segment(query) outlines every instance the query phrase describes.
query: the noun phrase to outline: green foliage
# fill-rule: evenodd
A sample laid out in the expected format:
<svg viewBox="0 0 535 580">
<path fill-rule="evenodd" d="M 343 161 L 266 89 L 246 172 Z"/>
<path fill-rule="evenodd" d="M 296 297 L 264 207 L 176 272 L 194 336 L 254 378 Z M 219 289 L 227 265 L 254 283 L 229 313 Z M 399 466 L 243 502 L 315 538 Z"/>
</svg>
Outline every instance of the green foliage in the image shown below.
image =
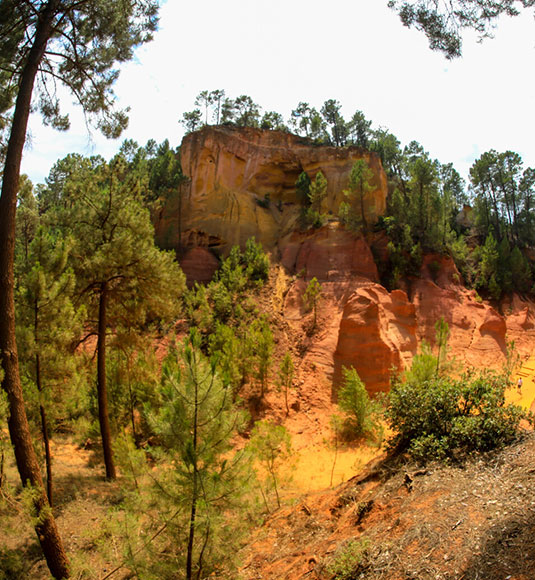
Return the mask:
<svg viewBox="0 0 535 580">
<path fill-rule="evenodd" d="M 195 109 L 192 111 L 184 112 L 182 118 L 180 122 L 184 127 L 186 131 L 186 134 L 193 132 L 200 128 L 202 125 L 202 113 L 199 109 Z"/>
<path fill-rule="evenodd" d="M 511 272 L 512 284 L 519 292 L 526 293 L 531 290 L 532 276 L 532 271 L 528 261 L 524 255 L 516 245 L 511 252 L 509 264 Z"/>
<path fill-rule="evenodd" d="M 138 338 L 133 336 L 130 342 L 127 336 L 122 336 L 110 354 L 107 369 L 111 416 L 113 429 L 117 433 L 126 428 L 136 443 L 148 437 L 150 433 L 143 410 L 144 407 L 156 408 L 158 400 L 157 390 L 159 380 L 156 356 L 152 349 L 147 349 L 140 345 Z M 155 337 L 149 334 L 144 337 L 143 343 L 155 341 Z"/>
<path fill-rule="evenodd" d="M 303 296 L 303 304 L 307 310 L 312 310 L 313 316 L 312 329 L 315 329 L 317 321 L 317 309 L 322 290 L 321 285 L 315 276 L 310 281 L 305 289 Z"/>
<path fill-rule="evenodd" d="M 19 551 L 9 549 L 6 547 L 0 547 L 0 580 L 19 580 L 22 578 L 27 577 L 27 568 L 22 555 Z"/>
<path fill-rule="evenodd" d="M 357 229 L 361 226 L 365 232 L 368 228 L 366 216 L 366 207 L 369 203 L 369 195 L 375 188 L 370 184 L 373 177 L 373 172 L 367 163 L 364 159 L 360 159 L 354 163 L 350 173 L 348 189 L 343 192 L 347 200 L 347 205 L 340 205 L 340 213 L 341 221 L 347 225 L 352 229 Z"/>
<path fill-rule="evenodd" d="M 138 516 L 137 533 L 147 549 L 138 558 L 130 551 L 130 558 L 139 578 L 203 578 L 229 571 L 235 564 L 235 555 L 246 523 L 251 497 L 247 490 L 252 482 L 253 474 L 245 451 L 233 451 L 232 440 L 247 421 L 244 413 L 234 405 L 229 388 L 217 375 L 215 363 L 202 355 L 199 349 L 201 341 L 198 332 L 192 332 L 181 351 L 173 348 L 163 363 L 160 406 L 157 410 L 149 413 L 149 421 L 162 447 L 151 449 L 156 465 L 149 479 L 150 489 L 132 495 L 131 511 Z M 142 483 L 143 462 L 141 455 L 135 450 L 131 441 L 125 440 L 122 444 L 122 464 L 136 486 Z"/>
<path fill-rule="evenodd" d="M 249 347 L 247 350 L 252 353 L 253 373 L 260 387 L 260 397 L 263 398 L 267 389 L 267 385 L 272 361 L 273 343 L 274 345 L 273 336 L 268 321 L 264 316 L 253 321 L 247 334 L 247 338 Z"/>
<path fill-rule="evenodd" d="M 279 131 L 288 132 L 289 130 L 284 121 L 283 117 L 278 113 L 274 111 L 269 111 L 264 114 L 260 122 L 260 128 L 262 129 L 275 130 Z"/>
<path fill-rule="evenodd" d="M 74 347 L 80 338 L 85 320 L 85 308 L 73 306 L 75 281 L 74 273 L 68 265 L 68 261 L 73 242 L 50 232 L 40 225 L 22 252 L 17 252 L 16 273 L 16 285 L 17 341 L 20 352 L 19 356 L 21 377 L 24 386 L 28 412 L 34 426 L 42 427 L 42 410 L 46 412 L 47 430 L 53 429 L 56 422 L 65 422 L 70 418 L 69 405 L 82 385 L 82 381 L 79 375 L 79 361 L 74 355 Z"/>
<path fill-rule="evenodd" d="M 349 142 L 353 145 L 367 149 L 370 143 L 370 138 L 372 133 L 371 128 L 371 121 L 367 120 L 363 112 L 359 110 L 356 111 L 348 124 Z"/>
<path fill-rule="evenodd" d="M 351 580 L 357 577 L 360 565 L 364 563 L 371 541 L 367 538 L 360 538 L 358 539 L 349 539 L 339 546 L 334 554 L 329 560 L 326 565 L 327 572 L 332 575 L 332 578 L 338 580 Z"/>
<path fill-rule="evenodd" d="M 462 34 L 464 29 L 473 29 L 480 38 L 492 36 L 496 21 L 502 14 L 513 16 L 520 14 L 520 7 L 534 6 L 532 0 L 455 0 L 443 3 L 432 0 L 389 0 L 388 5 L 398 12 L 403 24 L 408 27 L 413 27 L 425 33 L 428 39 L 430 48 L 441 52 L 449 59 L 460 57 L 462 53 Z"/>
<path fill-rule="evenodd" d="M 252 364 L 251 359 L 253 355 L 250 350 L 250 344 L 242 335 L 240 328 L 236 328 L 217 322 L 216 323 L 214 332 L 209 335 L 208 342 L 208 352 L 217 362 L 218 371 L 223 380 L 231 387 L 234 398 L 238 394 L 240 389 L 247 380 Z"/>
<path fill-rule="evenodd" d="M 486 451 L 512 442 L 517 437 L 520 420 L 527 416 L 520 407 L 505 403 L 505 392 L 509 385 L 509 373 L 507 369 L 500 373 L 486 370 L 478 373 L 470 370 L 457 379 L 437 372 L 439 361 L 427 349 L 414 359 L 412 367 L 401 377 L 397 375 L 393 377 L 386 414 L 387 419 L 395 434 L 390 444 L 407 451 L 418 460 L 424 461 L 434 458 L 442 460 L 477 451 Z"/>
<path fill-rule="evenodd" d="M 300 102 L 297 106 L 291 113 L 290 125 L 298 134 L 314 140 L 319 143 L 324 143 L 329 141 L 326 124 L 322 116 L 315 108 L 304 102 Z"/>
<path fill-rule="evenodd" d="M 276 425 L 267 421 L 259 421 L 254 426 L 248 447 L 253 456 L 260 465 L 261 469 L 257 474 L 266 508 L 270 512 L 271 497 L 274 492 L 278 508 L 281 504 L 279 489 L 283 475 L 281 468 L 285 465 L 288 471 L 288 463 L 292 456 L 291 438 L 285 427 L 281 425 Z"/>
<path fill-rule="evenodd" d="M 268 279 L 270 264 L 269 258 L 263 250 L 261 243 L 257 243 L 254 237 L 248 239 L 246 242 L 245 248 L 242 259 L 245 266 L 245 274 L 250 281 L 257 283 L 262 284 Z"/>
<path fill-rule="evenodd" d="M 310 182 L 308 193 L 309 205 L 304 213 L 304 216 L 306 224 L 315 228 L 318 228 L 324 225 L 327 216 L 322 211 L 322 204 L 327 194 L 327 181 L 322 172 L 318 170 L 314 180 Z M 304 178 L 300 184 L 298 179 L 298 184 L 304 189 L 306 185 Z"/>
<path fill-rule="evenodd" d="M 330 143 L 336 146 L 343 146 L 347 143 L 348 129 L 347 124 L 340 113 L 341 105 L 337 100 L 331 99 L 325 101 L 320 111 L 323 118 L 328 127 L 330 127 L 331 133 L 330 138 L 329 136 Z"/>
<path fill-rule="evenodd" d="M 345 415 L 344 419 L 340 426 L 340 435 L 347 441 L 352 441 L 363 436 L 373 440 L 381 440 L 382 436 L 382 429 L 380 421 L 382 410 L 381 405 L 376 401 L 371 400 L 364 384 L 354 368 L 347 369 L 343 366 L 343 382 L 338 394 L 338 405 Z"/>
<path fill-rule="evenodd" d="M 93 119 L 96 126 L 108 137 L 116 138 L 127 125 L 126 111 L 113 110 L 116 103 L 113 91 L 113 86 L 118 77 L 117 64 L 131 60 L 135 47 L 150 40 L 157 26 L 158 6 L 156 2 L 141 0 L 129 0 L 125 2 L 100 2 L 97 7 L 92 3 L 75 3 L 65 0 L 61 0 L 50 5 L 46 15 L 50 20 L 50 28 L 39 41 L 47 44 L 43 48 L 46 66 L 41 66 L 40 74 L 36 78 L 36 93 L 35 106 L 41 114 L 45 123 L 59 130 L 69 129 L 69 116 L 60 112 L 59 86 L 64 85 L 83 108 L 89 122 Z M 5 95 L 0 113 L 9 112 L 14 100 L 16 87 L 20 86 L 20 79 L 27 66 L 27 56 L 39 30 L 43 33 L 38 23 L 42 21 L 44 13 L 42 1 L 23 2 L 4 2 L 0 11 L 0 45 L 2 57 L 2 69 L 11 73 L 0 78 Z"/>
<path fill-rule="evenodd" d="M 310 203 L 310 192 L 311 182 L 310 178 L 307 173 L 303 171 L 300 174 L 295 184 L 296 188 L 297 196 L 299 200 L 303 207 L 308 207 Z"/>
<path fill-rule="evenodd" d="M 384 220 L 387 231 L 392 239 L 387 243 L 388 257 L 387 263 L 381 264 L 381 271 L 387 287 L 393 289 L 398 287 L 402 278 L 417 275 L 420 270 L 422 262 L 422 248 L 419 242 L 414 243 L 410 225 L 406 224 L 401 228 L 396 218 L 392 217 L 388 217 Z"/>
</svg>

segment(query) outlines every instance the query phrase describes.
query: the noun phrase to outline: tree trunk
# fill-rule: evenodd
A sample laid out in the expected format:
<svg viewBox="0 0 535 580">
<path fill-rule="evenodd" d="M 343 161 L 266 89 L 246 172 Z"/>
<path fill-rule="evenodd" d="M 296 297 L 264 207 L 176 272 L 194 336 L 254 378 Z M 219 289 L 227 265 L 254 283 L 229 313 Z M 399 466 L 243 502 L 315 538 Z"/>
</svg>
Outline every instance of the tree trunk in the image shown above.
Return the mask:
<svg viewBox="0 0 535 580">
<path fill-rule="evenodd" d="M 116 479 L 116 472 L 113 457 L 111 432 L 109 420 L 109 415 L 107 394 L 106 371 L 106 333 L 107 321 L 106 314 L 108 295 L 108 289 L 107 282 L 103 282 L 100 287 L 100 294 L 98 318 L 97 361 L 97 384 L 98 406 L 99 421 L 106 472 L 106 478 L 111 479 Z"/>
<path fill-rule="evenodd" d="M 52 24 L 58 0 L 50 0 L 42 12 L 38 23 L 34 41 L 21 76 L 5 160 L 0 201 L 0 313 L 0 341 L 1 363 L 5 372 L 2 387 L 7 394 L 10 412 L 8 426 L 18 469 L 23 486 L 32 486 L 36 492 L 32 503 L 37 515 L 35 529 L 52 576 L 57 579 L 69 577 L 68 561 L 45 493 L 39 465 L 32 443 L 25 407 L 19 373 L 18 355 L 15 336 L 14 275 L 15 216 L 21 164 L 34 83 L 38 68 L 53 30 Z"/>
<path fill-rule="evenodd" d="M 52 464 L 48 426 L 45 407 L 41 400 L 39 405 L 41 422 L 41 428 L 45 453 L 45 459 L 47 478 L 46 480 L 48 501 L 51 506 L 53 506 L 53 487 Z M 36 354 L 35 360 L 36 370 L 36 383 L 39 394 L 42 395 L 42 390 L 40 366 L 40 359 L 39 354 Z"/>
</svg>

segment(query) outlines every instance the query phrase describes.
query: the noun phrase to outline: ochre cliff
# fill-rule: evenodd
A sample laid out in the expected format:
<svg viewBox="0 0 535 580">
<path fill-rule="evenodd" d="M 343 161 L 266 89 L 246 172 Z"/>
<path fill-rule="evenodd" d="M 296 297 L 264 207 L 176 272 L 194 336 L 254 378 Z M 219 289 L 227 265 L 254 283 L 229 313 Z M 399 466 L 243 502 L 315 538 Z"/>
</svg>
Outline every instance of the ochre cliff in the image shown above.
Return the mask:
<svg viewBox="0 0 535 580">
<path fill-rule="evenodd" d="M 365 159 L 373 171 L 372 190 L 365 200 L 364 208 L 368 222 L 372 223 L 386 210 L 387 178 L 377 155 L 355 147 L 341 148 L 319 146 L 299 137 L 287 133 L 248 128 L 206 127 L 185 137 L 180 148 L 181 163 L 184 175 L 189 179 L 182 189 L 181 218 L 182 248 L 209 247 L 223 255 L 235 244 L 243 245 L 247 239 L 253 236 L 269 251 L 279 251 L 279 241 L 295 230 L 302 206 L 297 194 L 295 182 L 304 170 L 312 180 L 320 169 L 328 181 L 327 194 L 321 210 L 330 215 L 337 216 L 340 202 L 344 199 L 343 191 L 348 185 L 349 174 L 356 160 Z M 157 237 L 160 244 L 171 249 L 178 246 L 178 208 L 176 203 L 163 208 L 156 222 Z"/>
<path fill-rule="evenodd" d="M 365 251 L 366 242 L 361 238 L 359 253 L 363 260 L 360 272 L 349 272 L 347 276 L 333 276 L 342 260 L 343 244 L 331 249 L 329 260 L 323 247 L 316 253 L 313 241 L 308 242 L 312 249 L 306 255 L 309 264 L 323 264 L 313 272 L 323 286 L 322 303 L 316 342 L 306 357 L 310 366 L 320 371 L 328 383 L 333 383 L 333 395 L 340 381 L 342 366 L 355 368 L 371 393 L 388 390 L 392 367 L 403 369 L 409 365 L 424 339 L 433 346 L 435 341 L 435 324 L 442 316 L 450 327 L 449 352 L 463 367 L 498 368 L 506 361 L 507 342 L 514 341 L 517 353 L 523 358 L 530 355 L 535 341 L 535 305 L 516 296 L 510 302 L 498 305 L 500 312 L 459 283 L 460 276 L 450 258 L 426 256 L 419 277 L 410 280 L 410 288 L 389 292 L 377 282 L 376 271 L 364 267 L 370 250 Z M 285 308 L 287 320 L 294 325 L 305 316 L 302 310 L 302 297 L 307 281 L 297 279 L 288 293 Z M 431 261 L 440 261 L 440 271 L 432 277 L 426 265 Z"/>
<path fill-rule="evenodd" d="M 296 136 L 279 132 L 221 127 L 207 127 L 186 137 L 181 145 L 181 163 L 188 180 L 181 192 L 181 206 L 176 199 L 163 207 L 155 223 L 160 245 L 176 248 L 181 230 L 181 264 L 190 281 L 208 282 L 218 265 L 218 260 L 235 244 L 243 245 L 253 235 L 271 255 L 272 261 L 282 264 L 290 279 L 281 313 L 291 328 L 309 333 L 302 366 L 304 381 L 315 381 L 319 389 L 332 389 L 335 397 L 343 366 L 354 366 L 371 392 L 387 390 L 392 367 L 407 368 L 423 341 L 434 343 L 436 321 L 443 316 L 450 328 L 449 350 L 461 363 L 478 367 L 497 367 L 505 361 L 507 341 L 514 340 L 521 357 L 530 354 L 535 338 L 535 305 L 516 296 L 508 302 L 493 307 L 462 286 L 460 275 L 450 257 L 425 255 L 419 276 L 405 281 L 402 289 L 389 292 L 381 285 L 374 257 L 385 260 L 388 252 L 385 233 L 361 235 L 350 232 L 340 225 L 336 217 L 350 171 L 356 160 L 364 158 L 373 170 L 375 187 L 366 200 L 365 209 L 368 223 L 374 223 L 385 210 L 387 191 L 386 177 L 378 156 L 360 149 L 318 146 Z M 323 228 L 303 230 L 298 224 L 302 205 L 297 195 L 295 181 L 304 170 L 312 179 L 320 169 L 328 180 L 328 193 L 322 209 L 329 217 Z M 315 276 L 322 286 L 317 328 L 310 332 L 311 315 L 303 308 L 303 294 L 308 283 Z"/>
</svg>

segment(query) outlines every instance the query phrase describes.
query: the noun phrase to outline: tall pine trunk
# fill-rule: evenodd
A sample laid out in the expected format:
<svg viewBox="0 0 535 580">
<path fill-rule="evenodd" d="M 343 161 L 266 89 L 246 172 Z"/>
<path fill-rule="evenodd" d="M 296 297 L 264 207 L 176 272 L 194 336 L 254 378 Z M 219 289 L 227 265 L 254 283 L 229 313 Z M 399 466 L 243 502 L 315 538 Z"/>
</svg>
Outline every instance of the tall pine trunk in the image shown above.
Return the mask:
<svg viewBox="0 0 535 580">
<path fill-rule="evenodd" d="M 46 410 L 42 401 L 40 401 L 39 406 L 40 411 L 41 429 L 45 453 L 46 475 L 47 473 L 46 484 L 48 501 L 51 506 L 53 505 L 53 486 L 52 463 L 48 425 Z M 36 364 L 36 383 L 40 397 L 42 394 L 42 390 L 40 364 L 40 359 L 39 354 L 36 354 L 35 362 Z"/>
<path fill-rule="evenodd" d="M 45 460 L 47 477 L 46 481 L 48 501 L 51 506 L 53 505 L 53 492 L 52 469 L 52 463 L 48 425 L 45 408 L 42 399 L 41 362 L 38 350 L 35 355 L 35 381 L 40 397 L 39 405 L 41 424 L 41 429 L 45 454 Z M 39 329 L 39 307 L 37 297 L 34 304 L 34 336 L 37 349 L 39 349 L 39 341 L 38 337 Z"/>
<path fill-rule="evenodd" d="M 58 0 L 50 0 L 40 16 L 34 41 L 21 76 L 5 160 L 0 201 L 0 313 L 0 353 L 4 374 L 2 386 L 7 395 L 10 413 L 8 423 L 11 441 L 14 449 L 17 466 L 23 486 L 30 486 L 35 489 L 33 507 L 37 516 L 35 529 L 52 576 L 57 579 L 69 577 L 68 560 L 52 513 L 48 503 L 38 462 L 32 442 L 23 396 L 19 372 L 18 356 L 15 335 L 14 273 L 15 220 L 20 171 L 35 78 L 49 39 L 53 32 L 52 23 Z"/>
<path fill-rule="evenodd" d="M 113 458 L 111 430 L 110 428 L 106 376 L 106 340 L 107 318 L 108 287 L 107 282 L 102 282 L 100 288 L 100 293 L 98 317 L 97 361 L 97 384 L 98 406 L 99 421 L 106 472 L 106 478 L 111 479 L 116 479 L 116 471 Z"/>
</svg>

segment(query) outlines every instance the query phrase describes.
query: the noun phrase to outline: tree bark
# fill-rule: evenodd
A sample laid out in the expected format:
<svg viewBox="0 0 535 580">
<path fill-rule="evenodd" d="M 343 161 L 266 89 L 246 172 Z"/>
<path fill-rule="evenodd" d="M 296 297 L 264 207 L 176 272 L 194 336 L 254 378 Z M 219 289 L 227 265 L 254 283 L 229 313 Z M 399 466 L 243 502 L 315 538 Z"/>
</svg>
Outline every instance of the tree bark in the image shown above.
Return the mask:
<svg viewBox="0 0 535 580">
<path fill-rule="evenodd" d="M 109 420 L 109 414 L 107 394 L 106 369 L 106 338 L 107 316 L 108 287 L 107 282 L 102 282 L 100 288 L 100 294 L 98 318 L 97 361 L 97 384 L 98 406 L 99 421 L 105 465 L 107 479 L 116 479 L 116 471 L 113 458 L 111 430 Z"/>
<path fill-rule="evenodd" d="M 41 428 L 45 453 L 46 475 L 47 473 L 46 484 L 48 501 L 51 507 L 53 504 L 53 486 L 52 463 L 48 425 L 45 408 L 43 403 L 41 400 L 39 405 L 41 422 Z M 40 363 L 40 359 L 39 354 L 36 354 L 35 360 L 36 366 L 36 383 L 39 394 L 41 395 L 42 391 Z"/>
<path fill-rule="evenodd" d="M 19 373 L 18 355 L 15 336 L 14 275 L 15 218 L 22 154 L 25 141 L 34 83 L 38 68 L 53 30 L 53 20 L 59 1 L 50 0 L 40 15 L 33 43 L 21 76 L 5 160 L 0 201 L 0 313 L 0 350 L 4 376 L 2 387 L 7 394 L 10 412 L 8 423 L 11 441 L 14 449 L 17 466 L 23 486 L 32 486 L 35 490 L 33 505 L 37 521 L 35 529 L 52 576 L 57 579 L 69 577 L 68 561 L 45 493 L 39 465 L 32 443 L 25 407 Z"/>
<path fill-rule="evenodd" d="M 41 429 L 45 453 L 45 460 L 47 477 L 46 481 L 48 501 L 51 507 L 53 504 L 53 491 L 52 468 L 52 464 L 48 426 L 45 408 L 42 399 L 39 404 L 41 423 Z M 34 304 L 34 337 L 37 347 L 37 351 L 35 355 L 35 381 L 41 399 L 42 393 L 41 371 L 40 356 L 38 351 L 39 347 L 39 340 L 38 336 L 39 330 L 39 306 L 37 298 Z"/>
</svg>

